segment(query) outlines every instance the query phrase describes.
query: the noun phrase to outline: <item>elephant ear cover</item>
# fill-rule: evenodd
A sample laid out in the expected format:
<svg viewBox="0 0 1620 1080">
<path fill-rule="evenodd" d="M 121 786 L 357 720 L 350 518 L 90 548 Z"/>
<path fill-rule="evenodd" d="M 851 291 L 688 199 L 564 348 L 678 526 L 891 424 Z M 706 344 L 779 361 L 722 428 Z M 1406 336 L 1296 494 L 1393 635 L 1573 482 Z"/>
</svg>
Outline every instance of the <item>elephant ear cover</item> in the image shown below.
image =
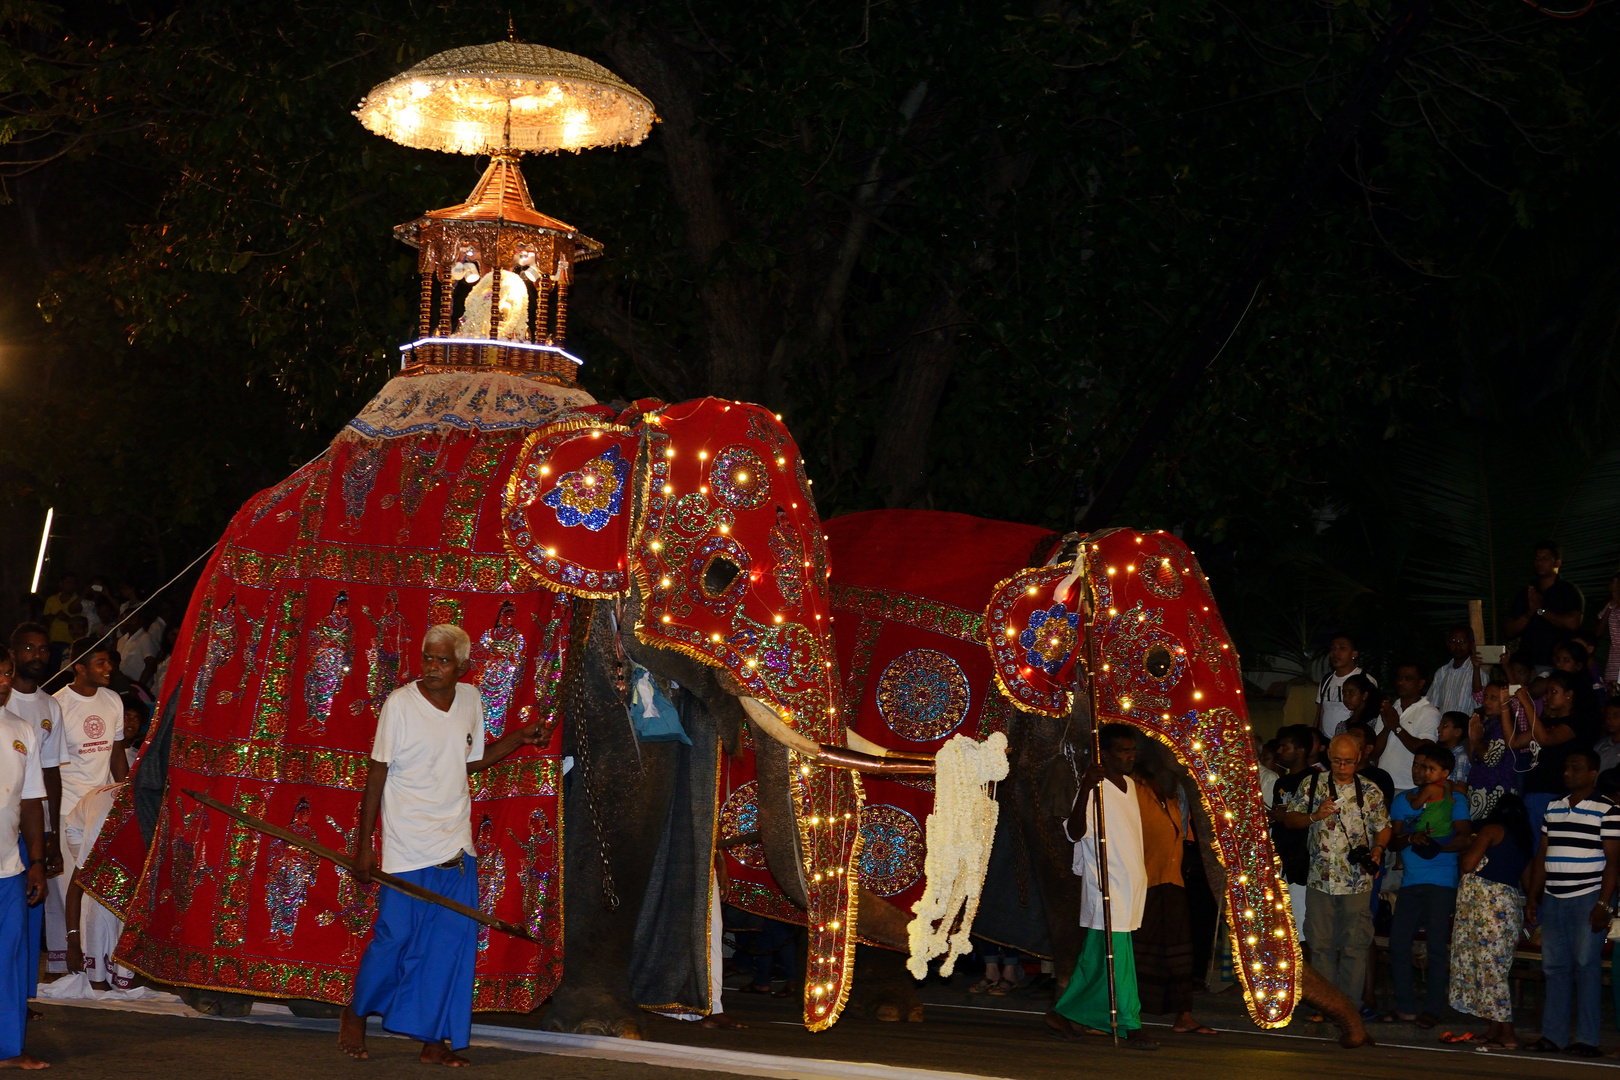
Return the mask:
<svg viewBox="0 0 1620 1080">
<path fill-rule="evenodd" d="M 663 407 L 641 402 L 618 423 L 556 424 L 529 437 L 512 476 L 504 505 L 507 545 L 533 572 L 558 589 L 584 596 L 623 595 L 633 574 L 641 595 L 637 636 L 651 646 L 674 649 L 727 672 L 795 732 L 816 743 L 845 744 L 834 692 L 838 682 L 828 599 L 825 539 L 796 443 L 777 417 L 757 405 L 707 398 Z M 824 1030 L 838 1019 L 852 981 L 860 830 L 861 787 L 855 774 L 790 751 L 804 875 L 809 891 L 810 943 L 803 1018 L 812 1030 Z"/>
<path fill-rule="evenodd" d="M 1191 551 L 1174 535 L 1115 529 L 1086 536 L 1079 570 L 1073 562 L 1023 571 L 998 586 L 986 613 L 986 638 L 1002 693 L 1027 710 L 1066 717 L 1078 667 L 1091 675 L 1096 723 L 1119 721 L 1136 726 L 1171 749 L 1195 781 L 1215 830 L 1214 849 L 1227 874 L 1227 912 L 1238 972 L 1252 1019 L 1262 1027 L 1285 1026 L 1301 992 L 1300 956 L 1287 889 L 1271 843 L 1238 660 L 1204 575 Z"/>
<path fill-rule="evenodd" d="M 583 597 L 600 598 L 624 595 L 629 589 L 629 553 L 634 515 L 634 473 L 640 445 L 639 435 L 621 427 L 589 418 L 574 418 L 542 429 L 529 436 L 518 454 L 503 497 L 504 536 L 511 555 L 551 588 Z"/>
</svg>

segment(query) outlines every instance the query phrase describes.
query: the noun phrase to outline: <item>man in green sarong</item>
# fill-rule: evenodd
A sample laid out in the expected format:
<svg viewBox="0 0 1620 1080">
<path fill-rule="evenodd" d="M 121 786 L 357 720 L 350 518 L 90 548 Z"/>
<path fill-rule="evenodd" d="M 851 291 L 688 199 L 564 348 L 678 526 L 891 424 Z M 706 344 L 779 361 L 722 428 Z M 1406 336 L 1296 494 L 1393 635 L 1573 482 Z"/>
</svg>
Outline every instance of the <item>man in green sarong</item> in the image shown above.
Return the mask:
<svg viewBox="0 0 1620 1080">
<path fill-rule="evenodd" d="M 1076 800 L 1064 828 L 1074 847 L 1073 872 L 1082 879 L 1081 943 L 1077 965 L 1064 994 L 1044 1019 L 1049 1031 L 1057 1037 L 1108 1036 L 1116 1026 L 1126 1048 L 1156 1051 L 1159 1044 L 1142 1032 L 1131 932 L 1141 926 L 1147 889 L 1140 810 L 1132 773 L 1136 756 L 1136 732 L 1129 724 L 1104 724 L 1099 733 L 1100 759 L 1083 773 Z M 1100 792 L 1107 863 L 1111 940 L 1105 932 L 1099 874 L 1097 804 Z M 1110 946 L 1113 954 L 1117 1015 L 1110 1012 L 1107 971 Z"/>
</svg>

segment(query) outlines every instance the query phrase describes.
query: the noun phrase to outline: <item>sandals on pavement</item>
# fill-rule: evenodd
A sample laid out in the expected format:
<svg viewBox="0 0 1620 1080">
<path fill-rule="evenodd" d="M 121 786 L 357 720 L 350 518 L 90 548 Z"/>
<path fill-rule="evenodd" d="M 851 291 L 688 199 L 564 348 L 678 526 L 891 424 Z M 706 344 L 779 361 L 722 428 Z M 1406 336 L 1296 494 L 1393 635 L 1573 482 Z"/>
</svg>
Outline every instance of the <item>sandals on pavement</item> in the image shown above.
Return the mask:
<svg viewBox="0 0 1620 1080">
<path fill-rule="evenodd" d="M 967 989 L 970 994 L 983 994 L 993 986 L 998 985 L 985 978 L 982 978 Z"/>
<path fill-rule="evenodd" d="M 988 993 L 992 996 L 1005 996 L 1012 992 L 1016 987 L 1016 983 L 1006 979 L 1003 979 L 988 988 Z"/>
<path fill-rule="evenodd" d="M 1415 1025 L 1420 1029 L 1425 1030 L 1433 1029 L 1438 1023 L 1438 1018 L 1427 1012 L 1422 1012 L 1414 1020 Z"/>
<path fill-rule="evenodd" d="M 1555 1044 L 1545 1037 L 1541 1037 L 1533 1043 L 1521 1048 L 1528 1052 L 1539 1053 L 1546 1053 L 1559 1052 L 1563 1049 Z"/>
</svg>

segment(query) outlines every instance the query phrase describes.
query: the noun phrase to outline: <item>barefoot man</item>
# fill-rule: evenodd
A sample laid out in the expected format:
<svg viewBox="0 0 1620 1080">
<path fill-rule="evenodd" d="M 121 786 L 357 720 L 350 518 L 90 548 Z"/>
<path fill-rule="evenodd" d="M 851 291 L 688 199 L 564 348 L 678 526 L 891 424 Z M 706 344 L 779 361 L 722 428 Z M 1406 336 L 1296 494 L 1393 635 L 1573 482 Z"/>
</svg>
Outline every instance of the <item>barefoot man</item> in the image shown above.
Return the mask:
<svg viewBox="0 0 1620 1080">
<path fill-rule="evenodd" d="M 37 941 L 29 939 L 29 906 L 41 903 L 45 896 L 43 808 L 45 792 L 40 753 L 33 725 L 0 707 L 0 1068 L 43 1069 L 49 1065 L 22 1052 L 28 1013 L 27 1001 L 37 976 Z M 13 665 L 10 651 L 0 646 L 1 704 L 10 694 Z M 26 845 L 28 859 L 19 851 L 19 835 Z"/>
<path fill-rule="evenodd" d="M 375 865 L 372 837 L 380 809 L 382 818 L 382 870 L 473 908 L 479 904 L 468 775 L 496 764 L 520 746 L 540 744 L 540 722 L 512 729 L 486 749 L 484 717 L 479 690 L 458 681 L 468 668 L 471 642 L 461 627 L 440 624 L 429 629 L 423 643 L 421 678 L 390 693 L 381 712 L 373 745 L 357 837 L 355 879 L 368 885 Z M 420 1061 L 461 1067 L 470 1063 L 454 1051 L 469 1045 L 479 923 L 463 915 L 385 888 L 380 891 L 373 938 L 362 957 L 351 1002 L 341 1015 L 340 1046 L 350 1057 L 365 1059 L 365 1018 L 380 1013 L 384 1029 L 423 1040 Z"/>
</svg>

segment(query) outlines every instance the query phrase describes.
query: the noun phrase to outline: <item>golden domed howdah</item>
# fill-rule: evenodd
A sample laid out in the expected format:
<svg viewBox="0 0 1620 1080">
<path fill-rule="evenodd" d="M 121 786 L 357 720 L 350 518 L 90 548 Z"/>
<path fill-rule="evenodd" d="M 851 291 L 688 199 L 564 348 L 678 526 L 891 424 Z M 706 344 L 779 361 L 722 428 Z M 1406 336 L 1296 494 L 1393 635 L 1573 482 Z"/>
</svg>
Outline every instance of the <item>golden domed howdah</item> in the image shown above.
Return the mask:
<svg viewBox="0 0 1620 1080">
<path fill-rule="evenodd" d="M 578 55 L 527 43 L 500 42 L 440 52 L 371 90 L 355 114 L 368 129 L 409 147 L 467 154 L 490 154 L 506 151 L 541 153 L 606 146 L 637 145 L 646 137 L 656 117 L 651 101 L 606 68 Z"/>
<path fill-rule="evenodd" d="M 417 248 L 421 286 L 417 340 L 402 347 L 404 374 L 454 370 L 503 370 L 573 387 L 579 360 L 565 350 L 568 298 L 575 264 L 600 255 L 603 246 L 565 222 L 536 211 L 518 164 L 520 154 L 640 144 L 657 118 L 650 100 L 610 71 L 582 57 L 543 46 L 507 41 L 440 52 L 372 89 L 354 113 L 368 130 L 409 147 L 493 157 L 478 184 L 464 203 L 429 212 L 396 228 L 395 237 Z"/>
</svg>

